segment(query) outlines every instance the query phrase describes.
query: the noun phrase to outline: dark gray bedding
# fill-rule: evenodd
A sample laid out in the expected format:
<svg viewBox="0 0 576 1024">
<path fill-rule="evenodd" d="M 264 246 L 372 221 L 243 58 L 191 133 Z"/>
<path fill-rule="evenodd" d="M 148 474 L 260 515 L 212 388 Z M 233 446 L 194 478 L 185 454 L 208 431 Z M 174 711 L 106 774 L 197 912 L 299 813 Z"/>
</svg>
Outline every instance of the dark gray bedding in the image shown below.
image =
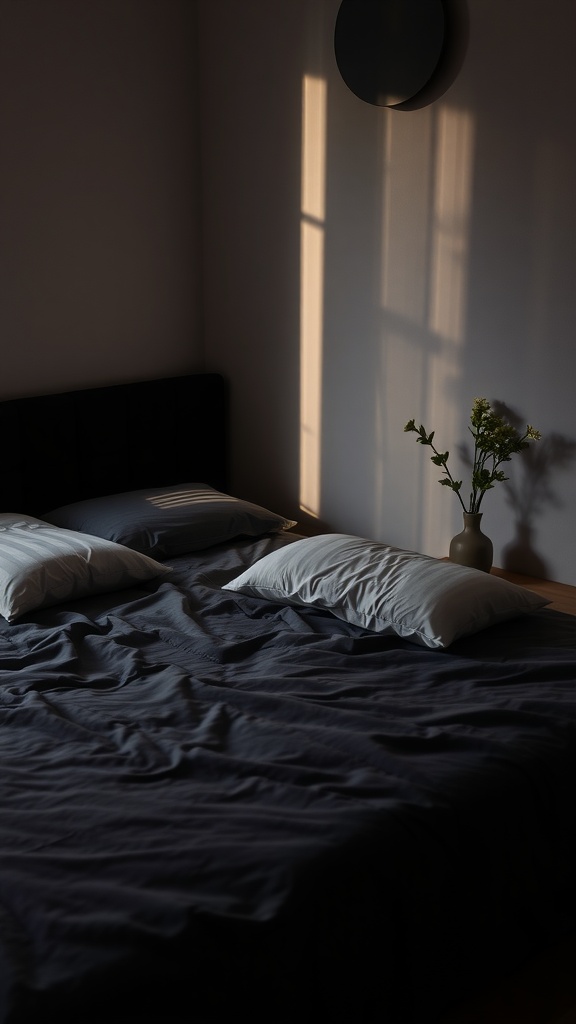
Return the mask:
<svg viewBox="0 0 576 1024">
<path fill-rule="evenodd" d="M 501 975 L 576 926 L 576 619 L 546 609 L 485 631 L 442 652 L 360 630 L 319 611 L 301 610 L 221 591 L 221 585 L 274 546 L 291 542 L 290 535 L 232 544 L 172 560 L 173 574 L 135 589 L 52 608 L 0 629 L 0 1024 L 82 1020 L 225 1022 L 241 1019 L 279 1024 L 350 1020 L 357 1024 L 431 1024 L 456 998 Z"/>
</svg>

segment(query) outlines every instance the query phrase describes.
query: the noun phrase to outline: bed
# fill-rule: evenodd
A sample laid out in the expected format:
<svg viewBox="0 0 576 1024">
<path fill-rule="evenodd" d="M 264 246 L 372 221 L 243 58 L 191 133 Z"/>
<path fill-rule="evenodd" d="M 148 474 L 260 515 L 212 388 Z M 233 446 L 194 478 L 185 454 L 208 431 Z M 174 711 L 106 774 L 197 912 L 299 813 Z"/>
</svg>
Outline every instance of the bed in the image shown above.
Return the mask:
<svg viewBox="0 0 576 1024">
<path fill-rule="evenodd" d="M 573 934 L 576 927 L 576 620 L 505 581 L 346 535 L 302 536 L 283 510 L 268 510 L 228 492 L 228 391 L 224 378 L 209 373 L 4 401 L 0 406 L 4 447 L 0 536 L 0 1024 L 124 1020 L 136 1024 L 219 1024 L 238 1019 L 273 1024 L 349 1021 L 359 1024 L 434 1024 L 461 1001 Z"/>
</svg>

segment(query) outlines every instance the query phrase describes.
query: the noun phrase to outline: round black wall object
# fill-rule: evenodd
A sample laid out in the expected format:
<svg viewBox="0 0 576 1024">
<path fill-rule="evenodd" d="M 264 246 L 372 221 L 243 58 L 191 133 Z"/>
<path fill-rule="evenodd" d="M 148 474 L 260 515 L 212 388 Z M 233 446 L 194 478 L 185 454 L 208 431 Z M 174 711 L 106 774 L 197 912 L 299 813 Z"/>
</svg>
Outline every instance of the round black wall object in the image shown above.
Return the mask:
<svg viewBox="0 0 576 1024">
<path fill-rule="evenodd" d="M 334 38 L 335 57 L 342 78 L 353 93 L 366 102 L 382 106 L 397 107 L 413 100 L 430 85 L 442 64 L 447 33 L 446 28 L 445 5 L 443 0 L 343 0 L 337 15 Z"/>
</svg>

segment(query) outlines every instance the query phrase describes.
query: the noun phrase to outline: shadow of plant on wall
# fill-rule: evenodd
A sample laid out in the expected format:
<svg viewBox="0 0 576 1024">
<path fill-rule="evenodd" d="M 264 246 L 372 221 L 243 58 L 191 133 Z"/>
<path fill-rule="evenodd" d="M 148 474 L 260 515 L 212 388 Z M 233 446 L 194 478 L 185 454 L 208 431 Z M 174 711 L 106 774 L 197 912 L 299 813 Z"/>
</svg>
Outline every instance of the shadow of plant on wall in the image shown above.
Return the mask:
<svg viewBox="0 0 576 1024">
<path fill-rule="evenodd" d="M 576 460 L 576 440 L 555 433 L 542 437 L 537 445 L 531 445 L 521 453 L 509 478 L 503 484 L 506 500 L 514 513 L 516 535 L 502 550 L 502 569 L 542 578 L 548 578 L 547 564 L 534 548 L 534 521 L 546 506 L 561 507 L 561 502 L 554 488 L 554 479 L 558 473 L 569 468 Z M 525 420 L 504 403 L 495 401 L 491 404 L 495 412 L 520 431 L 525 430 Z M 465 462 L 470 463 L 470 455 L 462 445 L 459 454 Z"/>
</svg>

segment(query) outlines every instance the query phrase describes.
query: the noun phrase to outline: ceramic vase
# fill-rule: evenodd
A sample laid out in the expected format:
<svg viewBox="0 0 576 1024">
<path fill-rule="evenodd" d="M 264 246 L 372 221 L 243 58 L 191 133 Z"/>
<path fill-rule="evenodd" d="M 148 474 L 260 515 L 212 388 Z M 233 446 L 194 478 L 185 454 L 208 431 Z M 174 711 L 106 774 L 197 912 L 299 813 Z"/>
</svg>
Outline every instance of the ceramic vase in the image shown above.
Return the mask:
<svg viewBox="0 0 576 1024">
<path fill-rule="evenodd" d="M 451 540 L 449 551 L 449 558 L 453 562 L 490 573 L 493 557 L 493 543 L 481 530 L 482 513 L 475 513 L 463 512 L 464 529 Z"/>
</svg>

